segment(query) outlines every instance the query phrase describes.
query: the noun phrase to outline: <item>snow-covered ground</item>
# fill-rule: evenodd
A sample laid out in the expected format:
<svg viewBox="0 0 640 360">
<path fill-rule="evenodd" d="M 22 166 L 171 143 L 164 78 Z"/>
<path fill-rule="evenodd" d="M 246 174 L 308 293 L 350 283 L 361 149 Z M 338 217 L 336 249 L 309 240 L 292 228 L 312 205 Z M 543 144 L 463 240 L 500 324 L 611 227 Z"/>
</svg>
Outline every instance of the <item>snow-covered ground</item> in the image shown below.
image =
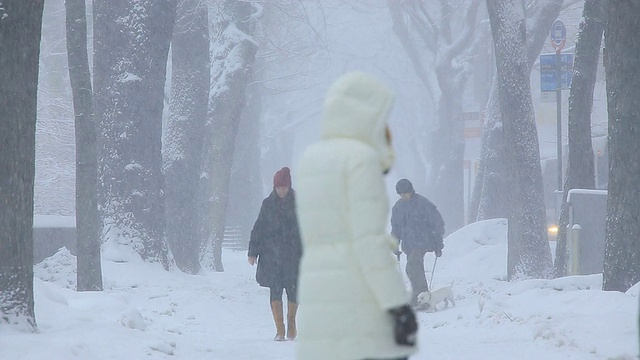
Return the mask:
<svg viewBox="0 0 640 360">
<path fill-rule="evenodd" d="M 193 277 L 176 271 L 166 272 L 157 265 L 137 261 L 119 262 L 103 259 L 104 292 L 75 293 L 75 258 L 64 249 L 36 266 L 35 294 L 38 334 L 19 333 L 6 327 L 0 327 L 0 359 L 294 359 L 295 342 L 275 342 L 267 289 L 259 287 L 254 280 L 255 267 L 248 266 L 245 252 L 225 251 L 224 258 L 226 269 L 224 273 L 207 272 Z M 492 220 L 469 225 L 445 239 L 444 256 L 438 260 L 433 280 L 435 288 L 452 284 L 457 306 L 432 313 L 420 313 L 420 353 L 411 359 L 581 359 L 603 359 L 632 360 L 638 357 L 638 284 L 626 293 L 601 291 L 601 275 L 575 276 L 552 280 L 529 280 L 510 283 L 505 281 L 506 245 L 504 220 Z M 429 280 L 434 258 L 428 253 L 425 262 Z"/>
</svg>

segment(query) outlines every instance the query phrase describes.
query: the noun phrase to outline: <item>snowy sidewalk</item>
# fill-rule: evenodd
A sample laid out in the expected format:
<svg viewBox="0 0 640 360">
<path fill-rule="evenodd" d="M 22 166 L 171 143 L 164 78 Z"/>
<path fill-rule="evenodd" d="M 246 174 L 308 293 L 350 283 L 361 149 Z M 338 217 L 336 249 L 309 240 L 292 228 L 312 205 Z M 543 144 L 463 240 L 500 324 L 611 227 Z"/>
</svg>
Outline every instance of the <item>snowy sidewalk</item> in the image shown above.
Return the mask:
<svg viewBox="0 0 640 360">
<path fill-rule="evenodd" d="M 59 359 L 149 359 L 294 360 L 295 342 L 276 342 L 272 340 L 275 331 L 269 307 L 269 289 L 259 287 L 254 279 L 255 268 L 247 264 L 245 252 L 224 251 L 223 258 L 226 272 L 222 273 L 205 272 L 196 276 L 164 271 L 157 265 L 134 262 L 121 263 L 103 260 L 105 292 L 79 293 L 72 290 L 75 279 L 73 256 L 64 250 L 37 266 L 35 285 L 36 314 L 39 330 L 37 334 L 18 333 L 5 327 L 0 327 L 0 360 Z M 470 226 L 448 237 L 434 277 L 435 288 L 452 284 L 457 306 L 432 313 L 420 313 L 420 353 L 410 359 L 464 360 L 468 359 L 579 360 L 603 359 L 634 360 L 638 354 L 638 284 L 626 294 L 601 291 L 601 275 L 567 277 L 553 280 L 530 280 L 510 283 L 503 280 L 506 251 L 503 236 L 504 227 L 498 220 Z M 433 254 L 426 255 L 425 268 L 432 270 Z"/>
</svg>

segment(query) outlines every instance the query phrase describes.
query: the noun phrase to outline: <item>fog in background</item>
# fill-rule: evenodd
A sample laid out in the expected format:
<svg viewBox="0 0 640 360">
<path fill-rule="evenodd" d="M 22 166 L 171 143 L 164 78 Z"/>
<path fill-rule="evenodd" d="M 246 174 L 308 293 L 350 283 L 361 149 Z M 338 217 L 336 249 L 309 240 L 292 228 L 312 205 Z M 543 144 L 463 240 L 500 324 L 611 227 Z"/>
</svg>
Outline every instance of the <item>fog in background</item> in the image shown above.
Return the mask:
<svg viewBox="0 0 640 360">
<path fill-rule="evenodd" d="M 427 89 L 417 76 L 413 65 L 392 27 L 393 23 L 387 3 L 379 1 L 303 1 L 301 6 L 266 7 L 258 40 L 259 46 L 251 82 L 246 92 L 259 97 L 260 105 L 246 125 L 240 127 L 236 146 L 227 225 L 247 225 L 250 219 L 255 219 L 261 198 L 271 191 L 273 173 L 283 166 L 292 167 L 294 176 L 297 161 L 306 146 L 318 138 L 324 94 L 332 82 L 347 71 L 362 70 L 378 76 L 394 90 L 396 98 L 390 121 L 397 161 L 386 180 L 390 196 L 395 196 L 394 185 L 399 178 L 409 178 L 418 192 L 430 196 L 431 135 L 436 125 L 438 92 L 435 77 L 435 59 L 425 55 L 424 64 L 434 83 L 433 89 Z M 74 215 L 74 180 L 75 176 L 73 112 L 67 62 L 64 22 L 64 1 L 48 0 L 45 4 L 42 35 L 38 108 L 35 199 L 35 213 L 47 215 Z M 471 75 L 463 89 L 463 111 L 467 113 L 483 113 L 495 67 L 486 7 L 483 3 L 479 8 L 474 32 L 475 52 L 467 55 L 472 58 Z M 535 63 L 531 76 L 532 95 L 538 127 L 541 158 L 545 172 L 544 161 L 556 157 L 556 111 L 554 102 L 540 102 L 540 87 L 539 62 Z M 603 70 L 601 61 L 595 88 L 592 121 L 592 136 L 606 135 L 606 99 Z M 560 17 L 567 27 L 567 43 L 564 51 L 572 53 L 582 13 L 582 1 L 566 3 Z M 464 171 L 464 191 L 465 207 L 468 202 L 480 153 L 480 137 L 465 138 L 465 160 L 469 160 L 471 170 Z M 253 193 L 250 197 L 244 196 L 241 180 L 249 166 L 259 169 L 260 181 L 249 187 Z M 563 132 L 566 145 L 566 134 L 568 90 L 563 93 Z M 454 19 L 463 15 L 467 2 L 462 2 L 450 15 Z M 245 160 L 251 152 L 259 155 L 259 164 Z M 555 174 L 549 174 L 550 188 L 545 188 L 546 194 L 553 190 Z M 171 63 L 169 58 L 166 90 L 170 89 Z M 554 53 L 551 45 L 547 42 L 541 53 Z M 89 1 L 88 31 L 91 38 L 91 5 Z M 91 39 L 89 39 L 89 53 L 91 65 Z M 251 137 L 258 136 L 257 144 Z M 468 127 L 479 126 L 469 122 Z"/>
</svg>

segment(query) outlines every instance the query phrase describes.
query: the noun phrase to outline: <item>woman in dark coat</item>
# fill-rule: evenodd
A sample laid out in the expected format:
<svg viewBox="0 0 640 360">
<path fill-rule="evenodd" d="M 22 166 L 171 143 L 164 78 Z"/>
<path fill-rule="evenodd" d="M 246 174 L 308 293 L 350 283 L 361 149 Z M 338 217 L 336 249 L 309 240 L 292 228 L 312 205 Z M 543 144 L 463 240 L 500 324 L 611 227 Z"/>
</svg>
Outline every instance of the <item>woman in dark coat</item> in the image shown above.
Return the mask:
<svg viewBox="0 0 640 360">
<path fill-rule="evenodd" d="M 299 231 L 295 208 L 295 193 L 291 186 L 290 168 L 284 167 L 274 175 L 274 189 L 268 197 L 264 199 L 257 219 L 251 233 L 248 254 L 248 260 L 251 265 L 258 263 L 256 277 L 257 282 L 262 286 L 270 288 L 270 297 L 271 307 L 276 327 L 276 334 L 273 340 L 280 341 L 285 340 L 285 331 L 282 296 L 286 289 L 288 303 L 286 339 L 293 340 L 297 334 L 295 321 L 297 309 L 297 291 L 298 269 L 302 251 Z"/>
</svg>

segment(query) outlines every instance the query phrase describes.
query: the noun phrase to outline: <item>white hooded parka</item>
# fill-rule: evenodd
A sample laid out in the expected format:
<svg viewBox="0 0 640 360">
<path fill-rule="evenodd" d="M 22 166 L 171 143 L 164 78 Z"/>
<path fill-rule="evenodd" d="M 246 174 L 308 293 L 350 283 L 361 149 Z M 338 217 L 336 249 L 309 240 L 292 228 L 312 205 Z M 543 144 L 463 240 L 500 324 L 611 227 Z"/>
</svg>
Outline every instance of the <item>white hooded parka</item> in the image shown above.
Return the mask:
<svg viewBox="0 0 640 360">
<path fill-rule="evenodd" d="M 384 185 L 383 173 L 389 169 L 393 161 L 393 152 L 386 137 L 387 121 L 393 98 L 389 89 L 374 78 L 362 73 L 352 73 L 344 76 L 331 87 L 325 99 L 321 140 L 307 148 L 298 165 L 297 180 L 297 209 L 303 246 L 299 283 L 299 327 L 297 360 L 351 360 L 371 358 L 381 359 L 405 357 L 415 352 L 417 347 L 399 346 L 394 342 L 393 319 L 387 310 L 408 304 L 409 296 L 392 252 L 397 242 L 386 230 L 389 207 Z"/>
</svg>

